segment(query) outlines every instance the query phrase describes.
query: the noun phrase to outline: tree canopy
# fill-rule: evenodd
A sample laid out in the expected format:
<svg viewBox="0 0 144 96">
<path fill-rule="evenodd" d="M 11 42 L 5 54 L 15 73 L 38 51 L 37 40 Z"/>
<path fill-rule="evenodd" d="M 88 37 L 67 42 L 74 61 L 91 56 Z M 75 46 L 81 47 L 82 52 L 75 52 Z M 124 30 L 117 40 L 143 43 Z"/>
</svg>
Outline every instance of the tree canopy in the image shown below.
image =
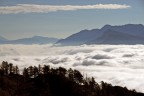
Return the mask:
<svg viewBox="0 0 144 96">
<path fill-rule="evenodd" d="M 41 66 L 40 64 L 37 68 L 37 66 L 30 66 L 26 68 L 24 68 L 22 74 L 19 73 L 19 69 L 18 66 L 15 66 L 11 63 L 9 63 L 5 61 L 4 60 L 0 66 L 0 96 L 144 96 L 144 94 L 143 93 L 139 93 L 134 90 L 129 90 L 125 87 L 116 86 L 112 86 L 112 85 L 102 81 L 100 84 L 96 82 L 94 78 L 92 77 L 88 77 L 84 78 L 80 71 L 71 68 L 67 69 L 66 69 L 62 67 L 54 68 L 52 68 L 48 65 Z"/>
</svg>

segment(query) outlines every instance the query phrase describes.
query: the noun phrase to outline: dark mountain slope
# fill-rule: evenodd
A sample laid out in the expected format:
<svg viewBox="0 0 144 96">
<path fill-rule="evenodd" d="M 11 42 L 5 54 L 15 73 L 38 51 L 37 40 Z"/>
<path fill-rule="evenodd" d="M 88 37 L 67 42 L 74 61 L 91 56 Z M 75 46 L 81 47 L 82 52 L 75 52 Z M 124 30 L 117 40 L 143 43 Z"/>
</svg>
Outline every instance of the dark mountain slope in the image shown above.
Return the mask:
<svg viewBox="0 0 144 96">
<path fill-rule="evenodd" d="M 125 34 L 129 34 L 130 37 L 131 35 L 139 37 L 139 38 L 144 37 L 144 26 L 141 24 L 125 24 L 127 25 L 116 26 L 106 25 L 100 29 L 86 30 L 81 31 L 66 38 L 67 39 L 60 40 L 55 44 L 68 45 L 80 45 L 86 43 L 84 42 L 89 42 L 93 40 L 95 40 L 102 36 L 103 34 L 109 30 L 114 30 L 112 31 L 120 32 Z M 134 43 L 142 43 L 140 39 L 140 41 L 138 40 Z M 122 38 L 118 38 L 122 40 L 123 38 L 124 37 L 120 36 Z M 126 43 L 124 42 L 120 42 L 124 44 Z M 127 42 L 126 44 L 128 44 Z"/>
<path fill-rule="evenodd" d="M 82 44 L 87 41 L 93 40 L 93 38 L 96 38 L 102 35 L 102 34 L 101 30 L 97 29 L 92 29 L 94 30 L 83 30 L 78 33 L 72 35 L 64 39 L 58 41 L 56 44 L 67 45 L 78 45 Z"/>
<path fill-rule="evenodd" d="M 125 24 L 127 25 L 116 26 L 112 26 L 107 29 L 109 29 L 114 30 L 120 32 L 127 33 L 125 34 L 130 34 L 136 36 L 144 37 L 144 25 L 140 24 Z"/>
<path fill-rule="evenodd" d="M 142 37 L 135 36 L 120 32 L 119 32 L 112 30 L 108 29 L 102 36 L 94 40 L 87 42 L 85 43 L 88 44 L 144 44 L 144 38 Z"/>
</svg>

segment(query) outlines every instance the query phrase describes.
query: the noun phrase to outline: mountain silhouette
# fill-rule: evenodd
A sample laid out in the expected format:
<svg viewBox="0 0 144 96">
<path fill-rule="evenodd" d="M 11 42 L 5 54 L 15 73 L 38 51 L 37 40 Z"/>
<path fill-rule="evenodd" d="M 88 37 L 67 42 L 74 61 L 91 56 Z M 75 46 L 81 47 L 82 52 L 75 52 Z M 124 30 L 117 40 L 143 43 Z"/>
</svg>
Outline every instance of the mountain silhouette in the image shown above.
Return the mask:
<svg viewBox="0 0 144 96">
<path fill-rule="evenodd" d="M 6 41 L 7 41 L 7 39 L 1 36 L 0 37 L 0 43 L 2 43 Z"/>
<path fill-rule="evenodd" d="M 143 44 L 144 44 L 144 38 L 142 37 L 132 35 L 125 33 L 119 32 L 112 30 L 108 29 L 102 36 L 94 40 L 86 42 L 85 44 L 140 44 L 138 43 Z"/>
<path fill-rule="evenodd" d="M 140 24 L 125 24 L 127 25 L 116 26 L 112 26 L 106 29 L 116 30 L 115 31 L 124 33 L 136 36 L 144 37 L 144 25 Z"/>
<path fill-rule="evenodd" d="M 100 29 L 84 30 L 81 31 L 66 38 L 58 41 L 56 44 L 67 45 L 75 45 L 88 44 L 86 43 L 91 44 L 91 43 L 94 44 L 94 42 L 93 43 L 90 41 L 94 41 L 96 42 L 95 44 L 98 44 L 98 42 L 102 44 L 112 44 L 110 43 L 114 44 L 143 44 L 143 39 L 142 39 L 144 36 L 144 26 L 141 24 L 129 24 L 118 26 L 112 26 L 107 24 L 107 25 L 104 26 Z M 111 37 L 111 41 L 107 41 L 107 42 L 100 41 L 100 37 L 101 38 L 104 38 L 102 39 L 103 41 L 105 36 L 103 35 L 107 35 L 106 37 L 110 39 Z M 117 37 L 117 41 L 114 43 L 115 42 L 110 42 L 116 40 L 113 36 L 115 34 Z M 131 40 L 133 41 L 128 42 L 127 40 Z M 121 42 L 118 42 L 118 38 L 119 40 Z M 126 39 L 127 36 L 128 39 Z M 122 39 L 124 39 L 125 37 L 125 40 Z M 134 41 L 132 40 L 134 39 Z M 106 38 L 105 39 L 106 41 Z"/>
<path fill-rule="evenodd" d="M 7 39 L 1 36 L 0 35 L 0 40 L 6 41 Z"/>
<path fill-rule="evenodd" d="M 82 43 L 89 41 L 94 39 L 92 38 L 96 38 L 102 35 L 102 32 L 99 31 L 102 31 L 98 29 L 95 29 L 91 30 L 83 30 L 78 33 L 72 35 L 64 39 L 58 41 L 56 44 L 67 45 L 77 45 L 84 44 Z"/>
<path fill-rule="evenodd" d="M 1 44 L 43 44 L 54 43 L 58 41 L 58 39 L 56 38 L 45 37 L 39 36 L 35 36 L 30 38 L 25 38 L 14 40 L 9 40 L 1 42 Z"/>
</svg>

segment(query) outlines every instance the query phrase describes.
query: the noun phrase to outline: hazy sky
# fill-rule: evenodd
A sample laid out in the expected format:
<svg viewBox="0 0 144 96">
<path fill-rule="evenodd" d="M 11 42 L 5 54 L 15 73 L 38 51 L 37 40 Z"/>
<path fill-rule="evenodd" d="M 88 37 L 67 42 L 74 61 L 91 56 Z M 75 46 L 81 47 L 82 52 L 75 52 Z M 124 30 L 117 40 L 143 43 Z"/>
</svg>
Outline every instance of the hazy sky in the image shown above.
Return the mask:
<svg viewBox="0 0 144 96">
<path fill-rule="evenodd" d="M 139 24 L 144 24 L 144 11 L 143 13 L 144 8 L 143 3 L 144 5 L 144 0 L 0 0 L 0 35 L 9 39 L 15 39 L 19 38 L 35 36 L 35 35 L 46 36 L 51 37 L 64 38 L 81 30 L 85 29 L 89 29 L 100 28 L 106 24 L 117 25 L 121 25 L 130 23 Z"/>
</svg>

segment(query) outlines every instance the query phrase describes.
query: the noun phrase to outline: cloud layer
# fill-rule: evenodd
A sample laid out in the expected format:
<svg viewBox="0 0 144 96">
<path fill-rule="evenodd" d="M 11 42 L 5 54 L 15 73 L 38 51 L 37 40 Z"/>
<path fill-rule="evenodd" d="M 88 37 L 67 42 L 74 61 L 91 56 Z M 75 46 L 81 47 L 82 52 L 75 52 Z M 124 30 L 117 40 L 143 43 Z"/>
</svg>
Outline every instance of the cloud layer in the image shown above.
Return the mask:
<svg viewBox="0 0 144 96">
<path fill-rule="evenodd" d="M 0 45 L 0 63 L 4 60 L 10 62 L 19 66 L 21 71 L 24 67 L 27 67 L 31 65 L 36 66 L 38 66 L 38 64 L 43 64 L 41 65 L 47 64 L 52 66 L 53 67 L 57 67 L 61 66 L 67 68 L 72 68 L 80 70 L 82 73 L 90 77 L 93 76 L 96 80 L 97 82 L 104 81 L 110 83 L 114 85 L 126 86 L 130 89 L 136 89 L 137 91 L 144 92 L 144 81 L 143 83 L 144 77 L 144 63 L 143 65 L 144 59 L 144 53 L 143 48 L 144 50 L 144 45 L 92 45 L 86 46 L 88 45 L 77 46 L 53 47 L 49 45 Z"/>
<path fill-rule="evenodd" d="M 87 9 L 126 9 L 132 6 L 127 5 L 113 4 L 104 4 L 88 5 L 65 5 L 61 6 L 51 5 L 44 5 L 28 4 L 18 4 L 14 6 L 1 6 L 0 9 L 0 14 L 10 14 L 25 13 L 45 13 L 59 11 L 69 11 Z"/>
</svg>

